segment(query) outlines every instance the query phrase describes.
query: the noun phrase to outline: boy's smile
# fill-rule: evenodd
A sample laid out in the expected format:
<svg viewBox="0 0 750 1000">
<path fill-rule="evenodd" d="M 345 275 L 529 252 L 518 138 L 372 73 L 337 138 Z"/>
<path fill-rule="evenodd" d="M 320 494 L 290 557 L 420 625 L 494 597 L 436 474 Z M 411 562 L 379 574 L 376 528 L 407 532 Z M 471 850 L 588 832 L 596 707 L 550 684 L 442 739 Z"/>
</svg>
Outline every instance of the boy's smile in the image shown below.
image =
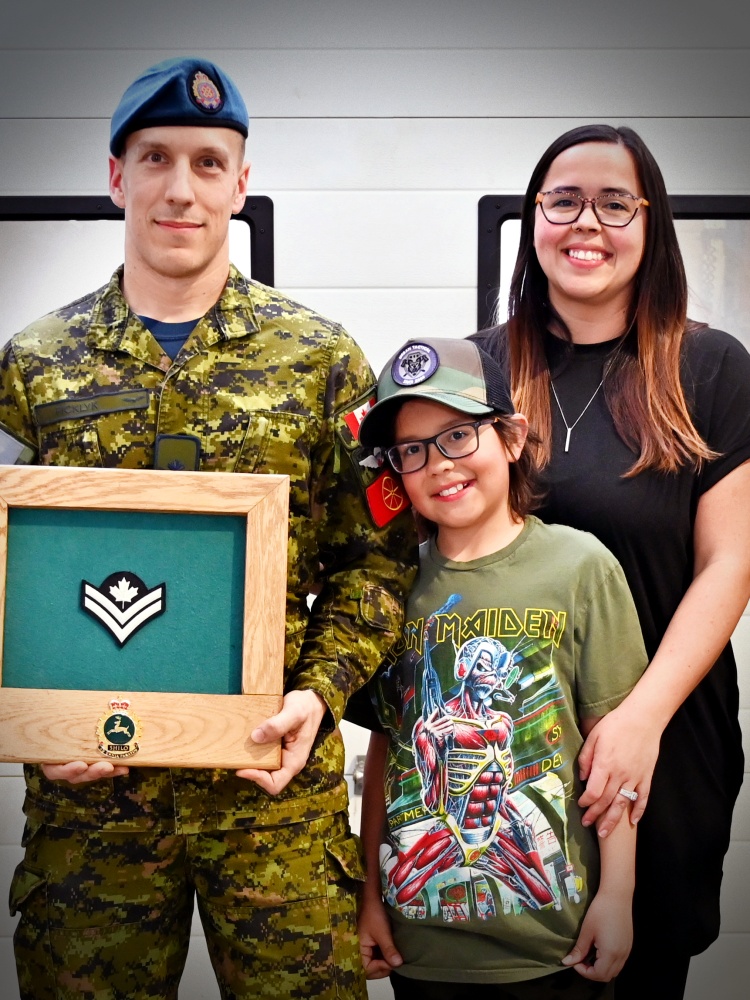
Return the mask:
<svg viewBox="0 0 750 1000">
<path fill-rule="evenodd" d="M 440 498 L 449 499 L 455 496 L 466 488 L 470 487 L 471 483 L 469 482 L 459 482 L 458 484 L 446 488 L 442 490 L 437 494 Z"/>
</svg>

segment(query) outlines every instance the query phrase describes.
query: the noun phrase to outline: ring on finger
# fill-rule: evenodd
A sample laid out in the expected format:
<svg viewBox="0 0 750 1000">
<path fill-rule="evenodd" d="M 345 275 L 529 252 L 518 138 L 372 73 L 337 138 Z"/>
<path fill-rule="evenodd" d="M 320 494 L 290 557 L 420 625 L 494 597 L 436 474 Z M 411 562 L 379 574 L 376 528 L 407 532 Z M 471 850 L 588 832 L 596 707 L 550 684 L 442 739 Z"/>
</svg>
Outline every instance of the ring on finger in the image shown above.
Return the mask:
<svg viewBox="0 0 750 1000">
<path fill-rule="evenodd" d="M 628 789 L 622 786 L 617 793 L 627 798 L 632 802 L 635 802 L 638 798 L 638 792 Z"/>
</svg>

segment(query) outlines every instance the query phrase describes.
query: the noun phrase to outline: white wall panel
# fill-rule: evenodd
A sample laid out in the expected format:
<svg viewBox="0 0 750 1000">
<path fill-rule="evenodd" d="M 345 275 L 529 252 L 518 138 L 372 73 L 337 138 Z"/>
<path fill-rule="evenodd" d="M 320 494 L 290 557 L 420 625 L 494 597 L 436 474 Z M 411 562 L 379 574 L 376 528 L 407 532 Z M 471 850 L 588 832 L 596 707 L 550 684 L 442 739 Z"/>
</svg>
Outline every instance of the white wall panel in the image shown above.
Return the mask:
<svg viewBox="0 0 750 1000">
<path fill-rule="evenodd" d="M 0 976 L 2 976 L 3 988 L 3 1000 L 19 1000 L 19 994 L 12 949 L 12 941 L 10 937 L 0 937 Z"/>
<path fill-rule="evenodd" d="M 23 857 L 23 851 L 20 845 L 20 836 L 19 841 L 14 845 L 0 845 L 0 878 L 4 887 L 9 887 L 15 869 Z M 17 916 L 11 917 L 7 903 L 7 892 L 4 892 L 0 907 L 0 938 L 12 936 L 17 920 Z"/>
<path fill-rule="evenodd" d="M 746 777 L 740 791 L 733 815 L 732 832 L 732 841 L 737 842 L 750 842 L 750 778 Z M 747 872 L 750 871 L 750 866 L 742 874 L 744 892 L 747 897 L 748 891 Z M 746 761 L 746 773 L 748 766 Z"/>
<path fill-rule="evenodd" d="M 179 991 L 179 1000 L 220 1000 L 219 991 L 210 962 L 205 939 L 202 935 L 191 938 L 187 960 Z"/>
<path fill-rule="evenodd" d="M 310 194 L 319 191 L 476 191 L 482 194 L 523 193 L 533 166 L 547 145 L 566 129 L 597 120 L 629 125 L 641 134 L 659 163 L 671 194 L 750 193 L 750 118 L 652 118 L 606 115 L 601 118 L 422 118 L 396 119 L 258 118 L 249 98 L 251 120 L 247 154 L 252 163 L 250 191 L 259 194 L 277 193 L 295 190 Z M 109 127 L 106 118 L 24 120 L 0 118 L 0 194 L 107 194 L 107 157 Z"/>
<path fill-rule="evenodd" d="M 109 123 L 103 119 L 61 120 L 44 119 L 40 120 L 0 119 L 0 192 L 4 195 L 108 195 L 108 157 Z"/>
<path fill-rule="evenodd" d="M 25 789 L 23 779 L 18 772 L 18 765 L 2 764 L 0 768 L 0 859 L 0 995 L 6 1000 L 15 1000 L 17 993 L 12 993 L 16 989 L 15 974 L 10 948 L 11 939 L 18 917 L 11 917 L 7 903 L 9 886 L 16 867 L 23 857 L 23 851 L 20 845 L 24 824 L 22 806 Z"/>
<path fill-rule="evenodd" d="M 748 891 L 747 876 L 750 871 L 750 842 L 733 843 L 725 861 L 721 901 L 722 931 L 727 934 L 750 934 L 750 907 L 748 907 Z"/>
<path fill-rule="evenodd" d="M 24 825 L 24 817 L 22 812 L 25 784 L 22 777 L 18 776 L 8 777 L 0 777 L 0 820 L 0 846 L 17 845 L 20 841 Z"/>
<path fill-rule="evenodd" d="M 363 755 L 366 753 L 369 740 L 369 731 L 345 721 L 343 721 L 340 727 L 345 742 L 346 750 L 345 770 L 350 774 L 353 769 L 353 759 L 355 755 Z"/>
<path fill-rule="evenodd" d="M 747 958 L 750 951 L 750 934 L 723 934 L 707 951 L 693 959 L 684 1000 L 708 1000 L 712 998 L 719 1000 L 747 1000 Z M 644 997 L 648 996 L 644 989 Z"/>
<path fill-rule="evenodd" d="M 479 192 L 318 192 L 313 198 L 304 192 L 287 192 L 277 199 L 271 190 L 274 205 L 276 256 L 276 282 L 279 287 L 359 287 L 372 288 L 445 287 L 476 287 L 476 208 Z"/>
<path fill-rule="evenodd" d="M 554 50 L 539 48 L 502 50 L 484 48 L 435 50 L 394 49 L 254 51 L 251 59 L 245 50 L 214 50 L 202 45 L 200 54 L 223 65 L 252 103 L 254 117 L 422 117 L 569 116 L 573 107 L 579 116 L 610 117 L 632 114 L 634 108 L 644 108 L 653 116 L 739 117 L 747 113 L 750 100 L 750 61 L 746 50 L 573 49 L 565 53 L 564 72 Z M 158 51 L 6 50 L 3 73 L 14 82 L 14 100 L 4 105 L 5 118 L 68 118 L 109 116 L 134 75 L 161 59 L 182 55 L 184 50 L 171 47 Z"/>
<path fill-rule="evenodd" d="M 739 621 L 732 638 L 732 645 L 738 665 L 738 675 L 740 691 L 740 707 L 750 710 L 750 615 L 746 612 Z"/>
<path fill-rule="evenodd" d="M 257 119 L 251 122 L 248 149 L 253 166 L 250 183 L 260 192 L 269 187 L 284 191 L 302 186 L 305 190 L 477 190 L 492 194 L 524 192 L 534 165 L 549 143 L 567 129 L 597 120 L 629 125 L 639 132 L 655 154 L 671 193 L 745 193 L 750 191 L 750 118 L 657 118 L 607 113 L 600 117 L 510 118 L 500 102 L 501 116 L 492 118 L 326 119 Z"/>
</svg>

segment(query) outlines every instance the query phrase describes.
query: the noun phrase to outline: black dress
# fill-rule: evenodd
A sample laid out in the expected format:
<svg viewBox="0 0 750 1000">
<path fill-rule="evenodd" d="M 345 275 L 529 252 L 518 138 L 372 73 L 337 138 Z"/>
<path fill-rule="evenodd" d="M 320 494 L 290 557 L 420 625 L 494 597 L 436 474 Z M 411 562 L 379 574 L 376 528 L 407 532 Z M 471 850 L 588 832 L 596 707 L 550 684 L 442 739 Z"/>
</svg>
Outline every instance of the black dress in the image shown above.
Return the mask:
<svg viewBox="0 0 750 1000">
<path fill-rule="evenodd" d="M 648 654 L 652 657 L 692 578 L 693 556 L 692 531 L 699 497 L 750 456 L 750 356 L 740 342 L 725 333 L 705 328 L 686 335 L 683 352 L 683 384 L 698 432 L 721 457 L 704 465 L 700 474 L 689 468 L 672 475 L 650 472 L 628 479 L 621 478 L 635 458 L 617 435 L 601 389 L 570 434 L 569 451 L 564 451 L 566 427 L 552 397 L 553 445 L 551 462 L 544 471 L 545 501 L 538 514 L 542 519 L 590 531 L 608 546 L 622 564 L 636 604 Z M 664 733 L 647 811 L 639 824 L 635 908 L 635 945 L 650 943 L 655 963 L 670 950 L 694 955 L 708 947 L 719 934 L 719 901 L 723 859 L 729 843 L 732 810 L 742 781 L 744 763 L 738 717 L 739 700 L 735 659 L 728 643 L 711 670 L 673 717 Z M 602 377 L 604 365 L 615 344 L 571 345 L 547 334 L 547 358 L 567 424 L 572 425 L 594 393 Z M 503 360 L 503 328 L 471 336 L 491 354 Z M 708 624 L 695 621 L 696 643 Z M 611 664 L 617 669 L 617 650 L 613 649 Z"/>
</svg>

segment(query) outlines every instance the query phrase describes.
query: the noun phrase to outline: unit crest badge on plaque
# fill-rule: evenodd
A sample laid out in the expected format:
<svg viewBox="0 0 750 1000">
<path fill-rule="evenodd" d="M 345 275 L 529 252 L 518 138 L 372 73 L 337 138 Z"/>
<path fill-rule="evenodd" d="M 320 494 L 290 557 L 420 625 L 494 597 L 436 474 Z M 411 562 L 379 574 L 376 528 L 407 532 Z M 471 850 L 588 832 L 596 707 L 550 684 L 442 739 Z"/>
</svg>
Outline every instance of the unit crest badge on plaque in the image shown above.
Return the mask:
<svg viewBox="0 0 750 1000">
<path fill-rule="evenodd" d="M 130 710 L 130 701 L 126 698 L 118 698 L 110 700 L 107 712 L 98 720 L 96 731 L 98 742 L 98 750 L 106 756 L 113 758 L 126 758 L 134 756 L 139 750 L 138 740 L 142 734 L 141 723 Z"/>
</svg>

